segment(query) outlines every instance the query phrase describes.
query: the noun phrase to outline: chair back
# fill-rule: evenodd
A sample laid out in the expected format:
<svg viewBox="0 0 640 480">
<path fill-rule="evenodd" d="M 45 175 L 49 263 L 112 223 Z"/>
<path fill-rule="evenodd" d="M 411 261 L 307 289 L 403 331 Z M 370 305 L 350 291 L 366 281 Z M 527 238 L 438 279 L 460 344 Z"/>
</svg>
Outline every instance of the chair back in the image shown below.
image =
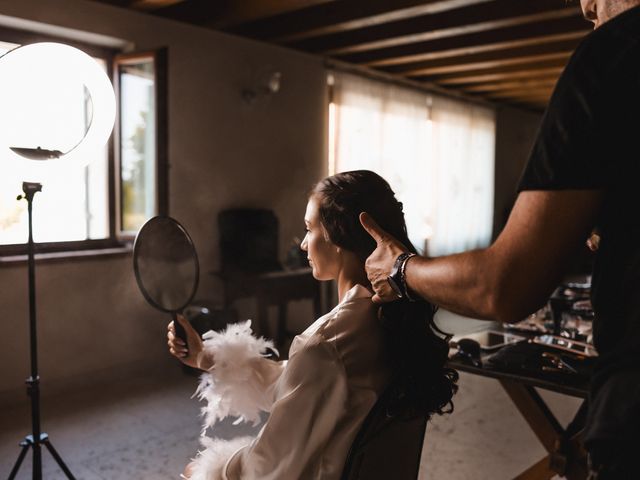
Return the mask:
<svg viewBox="0 0 640 480">
<path fill-rule="evenodd" d="M 352 445 L 346 461 L 341 480 L 417 480 L 423 444 L 428 417 L 423 415 L 409 419 L 404 419 L 400 417 L 390 417 L 387 412 L 389 393 L 385 392 L 378 400 L 365 420 Z"/>
<path fill-rule="evenodd" d="M 221 269 L 223 274 L 234 273 L 260 273 L 282 269 L 278 259 L 278 234 L 279 226 L 277 217 L 271 209 L 236 208 L 224 210 L 218 214 L 219 238 L 219 243 L 221 258 Z"/>
</svg>

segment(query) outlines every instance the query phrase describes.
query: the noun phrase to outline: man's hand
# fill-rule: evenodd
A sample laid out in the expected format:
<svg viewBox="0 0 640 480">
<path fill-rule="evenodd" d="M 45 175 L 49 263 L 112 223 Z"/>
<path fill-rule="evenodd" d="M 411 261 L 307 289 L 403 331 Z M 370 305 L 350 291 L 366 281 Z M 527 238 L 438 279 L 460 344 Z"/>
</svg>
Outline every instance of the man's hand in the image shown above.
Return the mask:
<svg viewBox="0 0 640 480">
<path fill-rule="evenodd" d="M 408 251 L 405 246 L 378 226 L 371 216 L 365 212 L 361 212 L 359 219 L 363 227 L 376 242 L 377 246 L 373 253 L 367 259 L 365 265 L 367 276 L 374 290 L 375 294 L 372 298 L 373 303 L 382 303 L 394 301 L 398 298 L 396 294 L 388 283 L 387 278 L 390 274 L 396 259 L 401 254 Z"/>
</svg>

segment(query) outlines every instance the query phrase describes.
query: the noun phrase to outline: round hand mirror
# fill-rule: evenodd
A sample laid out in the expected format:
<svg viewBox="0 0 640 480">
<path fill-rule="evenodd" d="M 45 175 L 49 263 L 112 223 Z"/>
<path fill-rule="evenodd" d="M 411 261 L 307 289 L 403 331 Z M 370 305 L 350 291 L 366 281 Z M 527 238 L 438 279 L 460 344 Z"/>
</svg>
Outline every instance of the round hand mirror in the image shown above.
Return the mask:
<svg viewBox="0 0 640 480">
<path fill-rule="evenodd" d="M 177 336 L 186 342 L 186 336 L 183 328 L 176 319 L 176 315 L 184 310 L 192 300 L 197 290 L 199 279 L 199 265 L 196 251 L 189 235 L 182 225 L 172 218 L 163 216 L 158 216 L 150 219 L 142 226 L 135 239 L 133 256 L 134 270 L 137 283 L 144 297 L 151 305 L 160 310 L 172 314 Z"/>
</svg>

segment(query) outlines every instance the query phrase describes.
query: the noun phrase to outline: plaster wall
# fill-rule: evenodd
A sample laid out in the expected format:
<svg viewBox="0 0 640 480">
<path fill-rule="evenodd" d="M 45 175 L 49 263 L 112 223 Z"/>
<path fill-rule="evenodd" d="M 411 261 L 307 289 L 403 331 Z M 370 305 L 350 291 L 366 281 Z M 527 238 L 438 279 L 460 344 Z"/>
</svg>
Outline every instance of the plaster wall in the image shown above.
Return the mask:
<svg viewBox="0 0 640 480">
<path fill-rule="evenodd" d="M 517 186 L 522 172 L 527 161 L 542 118 L 541 114 L 509 107 L 499 107 L 496 112 L 496 139 L 494 215 L 493 235 L 495 239 L 503 228 L 516 197 Z"/>
<path fill-rule="evenodd" d="M 0 0 L 0 25 L 34 28 L 33 21 L 53 27 L 54 33 L 138 51 L 168 46 L 169 62 L 169 213 L 183 223 L 192 235 L 200 257 L 202 273 L 198 297 L 212 299 L 219 297 L 219 285 L 208 272 L 218 268 L 216 215 L 223 208 L 241 206 L 273 208 L 280 219 L 281 259 L 294 236 L 301 234 L 307 189 L 326 173 L 325 120 L 326 92 L 323 59 L 86 0 Z M 173 364 L 165 351 L 166 316 L 148 307 L 137 290 L 132 272 L 130 255 L 38 263 L 37 269 L 40 370 L 44 395 L 80 385 L 104 385 L 103 379 L 138 375 Z M 0 352 L 0 405 L 24 400 L 23 380 L 29 373 L 27 288 L 26 264 L 0 265 L 0 324 L 6 337 Z M 498 109 L 497 125 L 494 232 L 502 227 L 503 212 L 513 201 L 516 184 L 539 122 L 539 115 L 512 109 Z M 282 72 L 282 90 L 270 99 L 249 105 L 242 101 L 240 91 L 270 69 Z M 295 305 L 293 310 L 307 318 L 311 311 L 308 305 Z M 252 307 L 240 304 L 241 316 Z"/>
<path fill-rule="evenodd" d="M 85 32 L 79 36 L 102 43 L 117 42 L 139 51 L 168 46 L 169 82 L 169 213 L 183 223 L 194 239 L 200 258 L 202 274 L 198 298 L 217 298 L 219 291 L 215 278 L 207 273 L 218 268 L 216 215 L 220 209 L 236 206 L 273 208 L 280 219 L 281 250 L 283 254 L 293 236 L 302 233 L 306 193 L 312 184 L 325 174 L 325 78 L 322 59 L 255 42 L 86 0 L 0 0 L 1 23 L 24 28 L 26 20 L 57 26 Z M 110 375 L 140 374 L 155 366 L 163 367 L 169 361 L 164 340 L 167 317 L 147 307 L 137 290 L 131 267 L 131 255 L 37 264 L 39 348 L 43 393 Z M 24 396 L 23 381 L 29 371 L 27 288 L 26 264 L 0 265 L 0 323 L 8 339 L 0 352 L 0 405 Z M 241 99 L 241 88 L 252 86 L 269 68 L 282 72 L 282 91 L 267 100 L 248 105 Z"/>
</svg>

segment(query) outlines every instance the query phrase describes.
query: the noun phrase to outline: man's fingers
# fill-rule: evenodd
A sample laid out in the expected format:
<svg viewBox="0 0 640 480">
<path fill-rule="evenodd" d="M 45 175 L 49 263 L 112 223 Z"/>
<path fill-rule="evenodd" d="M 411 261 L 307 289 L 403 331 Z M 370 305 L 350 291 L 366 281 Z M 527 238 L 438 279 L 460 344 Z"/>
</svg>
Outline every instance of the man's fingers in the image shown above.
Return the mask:
<svg viewBox="0 0 640 480">
<path fill-rule="evenodd" d="M 382 298 L 377 294 L 375 294 L 371 299 L 373 303 L 380 304 L 384 303 Z"/>
<path fill-rule="evenodd" d="M 388 236 L 387 232 L 382 229 L 369 214 L 365 212 L 361 212 L 359 216 L 360 222 L 363 227 L 367 232 L 378 244 L 382 242 Z"/>
</svg>

